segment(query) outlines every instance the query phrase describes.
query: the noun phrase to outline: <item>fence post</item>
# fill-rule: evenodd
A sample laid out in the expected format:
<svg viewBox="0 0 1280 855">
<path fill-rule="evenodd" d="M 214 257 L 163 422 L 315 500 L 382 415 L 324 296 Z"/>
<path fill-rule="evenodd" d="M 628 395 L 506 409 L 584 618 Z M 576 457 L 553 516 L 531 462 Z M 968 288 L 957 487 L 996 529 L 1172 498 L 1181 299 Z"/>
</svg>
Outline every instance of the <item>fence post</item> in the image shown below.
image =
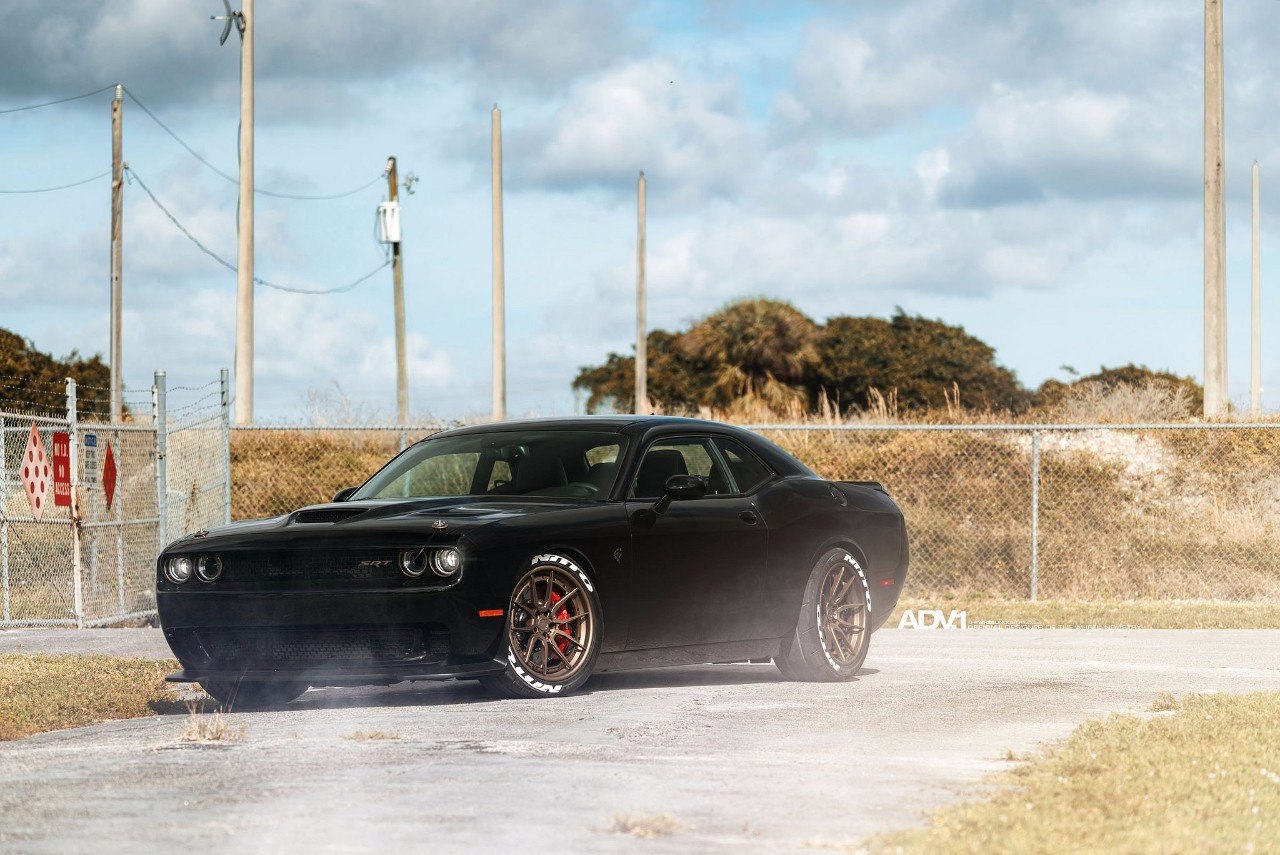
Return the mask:
<svg viewBox="0 0 1280 855">
<path fill-rule="evenodd" d="M 8 540 L 8 514 L 3 512 L 0 516 L 0 620 L 7 622 L 11 620 L 10 607 Z M 8 495 L 8 481 L 5 445 L 5 431 L 3 414 L 0 414 L 0 501 L 6 500 Z"/>
<path fill-rule="evenodd" d="M 229 524 L 231 520 L 231 452 L 229 371 L 225 368 L 220 370 L 220 384 L 221 396 L 220 400 L 223 438 L 222 458 L 223 468 L 223 524 Z"/>
<path fill-rule="evenodd" d="M 1033 430 L 1031 435 L 1032 445 L 1031 517 L 1030 594 L 1030 601 L 1036 601 L 1038 594 L 1038 552 L 1040 480 L 1041 473 L 1040 434 L 1039 430 Z"/>
<path fill-rule="evenodd" d="M 72 544 L 72 556 L 74 599 L 74 611 L 77 629 L 84 629 L 84 613 L 81 544 L 81 529 L 78 498 L 79 484 L 77 442 L 77 391 L 75 378 L 67 378 L 65 382 L 66 390 L 66 417 L 68 425 L 69 443 L 70 493 L 70 525 Z"/>
<path fill-rule="evenodd" d="M 153 396 L 153 404 L 155 428 L 155 455 L 158 527 L 158 552 L 167 546 L 167 425 L 166 372 L 157 370 L 154 375 Z"/>
</svg>

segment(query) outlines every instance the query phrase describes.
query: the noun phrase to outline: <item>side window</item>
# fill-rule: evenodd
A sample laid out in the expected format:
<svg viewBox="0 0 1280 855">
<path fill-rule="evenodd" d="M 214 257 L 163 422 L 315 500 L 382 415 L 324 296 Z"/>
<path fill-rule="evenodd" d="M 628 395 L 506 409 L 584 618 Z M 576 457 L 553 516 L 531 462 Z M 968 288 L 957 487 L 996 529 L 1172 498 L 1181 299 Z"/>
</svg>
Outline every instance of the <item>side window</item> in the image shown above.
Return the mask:
<svg viewBox="0 0 1280 855">
<path fill-rule="evenodd" d="M 486 493 L 495 492 L 504 487 L 510 485 L 513 478 L 510 464 L 504 460 L 497 460 L 493 463 L 488 483 L 485 489 Z"/>
<path fill-rule="evenodd" d="M 726 461 L 739 492 L 748 493 L 755 489 L 774 474 L 762 461 L 736 441 L 723 437 L 717 437 L 713 440 Z"/>
<path fill-rule="evenodd" d="M 687 474 L 702 476 L 708 481 L 708 495 L 719 495 L 732 493 L 732 487 L 727 475 L 713 454 L 707 438 L 693 437 L 682 437 L 655 441 L 646 451 L 633 484 L 631 494 L 633 498 L 655 499 L 662 495 L 666 482 L 671 476 Z"/>
<path fill-rule="evenodd" d="M 612 488 L 616 480 L 619 466 L 618 457 L 621 447 L 618 443 L 594 447 L 586 451 L 585 456 L 586 470 L 585 481 L 596 489 L 598 493 L 607 494 Z"/>
</svg>

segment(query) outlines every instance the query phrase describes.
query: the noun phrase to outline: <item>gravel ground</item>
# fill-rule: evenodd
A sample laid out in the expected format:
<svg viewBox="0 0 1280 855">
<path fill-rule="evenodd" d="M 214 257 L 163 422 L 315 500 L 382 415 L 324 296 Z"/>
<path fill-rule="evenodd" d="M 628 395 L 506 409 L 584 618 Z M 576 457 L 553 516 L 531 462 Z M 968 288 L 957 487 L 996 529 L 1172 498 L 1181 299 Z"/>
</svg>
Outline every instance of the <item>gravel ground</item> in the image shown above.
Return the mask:
<svg viewBox="0 0 1280 855">
<path fill-rule="evenodd" d="M 1280 631 L 1039 630 L 887 631 L 876 634 L 867 666 L 856 681 L 838 686 L 782 683 L 772 666 L 710 666 L 599 676 L 580 694 L 551 701 L 496 701 L 472 683 L 313 690 L 283 711 L 229 715 L 246 732 L 241 742 L 217 747 L 184 747 L 185 715 L 118 722 L 0 744 L 0 850 L 20 852 L 276 851 L 372 852 L 392 847 L 408 851 L 641 852 L 769 852 L 856 841 L 876 831 L 920 822 L 927 809 L 977 793 L 982 775 L 1007 767 L 1005 751 L 1023 752 L 1068 734 L 1079 722 L 1115 711 L 1146 709 L 1157 692 L 1280 690 Z M 32 631 L 0 633 L 0 650 L 100 651 L 123 655 L 167 655 L 155 630 L 106 630 L 96 634 Z M 644 839 L 610 830 L 617 814 L 671 815 L 680 827 L 670 836 Z M 379 731 L 399 738 L 361 741 L 345 738 L 358 731 Z"/>
</svg>

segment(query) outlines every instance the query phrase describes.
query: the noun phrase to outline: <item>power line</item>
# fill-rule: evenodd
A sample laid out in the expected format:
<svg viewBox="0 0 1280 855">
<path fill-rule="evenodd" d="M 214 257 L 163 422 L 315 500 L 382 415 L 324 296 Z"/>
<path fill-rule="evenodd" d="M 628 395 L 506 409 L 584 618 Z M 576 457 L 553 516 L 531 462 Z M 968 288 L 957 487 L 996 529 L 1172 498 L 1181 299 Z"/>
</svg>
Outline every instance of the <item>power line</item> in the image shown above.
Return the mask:
<svg viewBox="0 0 1280 855">
<path fill-rule="evenodd" d="M 85 93 L 40 103 L 5 109 L 0 109 L 0 114 L 7 114 L 37 109 L 82 99 L 107 91 L 115 87 L 113 84 Z"/>
<path fill-rule="evenodd" d="M 135 104 L 164 131 L 197 160 L 219 176 L 231 183 L 239 184 L 238 178 L 223 171 L 198 152 L 137 98 L 126 86 L 123 90 Z M 255 188 L 254 192 L 258 195 L 295 200 L 316 201 L 339 199 L 354 195 L 372 186 L 385 176 L 385 171 L 371 180 L 353 189 L 338 193 L 314 195 L 277 192 Z"/>
<path fill-rule="evenodd" d="M 28 189 L 0 189 L 0 194 L 35 194 L 62 190 L 84 185 L 103 178 L 111 174 L 110 170 L 94 176 L 72 183 L 51 187 Z"/>
<path fill-rule="evenodd" d="M 132 180 L 136 182 L 150 199 L 181 233 L 199 249 L 216 262 L 232 272 L 238 271 L 236 266 L 220 256 L 195 237 L 155 195 L 132 168 L 126 166 L 126 171 Z M 387 259 L 380 265 L 359 278 L 345 285 L 327 289 L 306 289 L 278 284 L 255 276 L 253 280 L 256 284 L 284 292 L 308 295 L 322 295 L 345 292 L 353 289 L 389 265 L 391 261 Z"/>
</svg>

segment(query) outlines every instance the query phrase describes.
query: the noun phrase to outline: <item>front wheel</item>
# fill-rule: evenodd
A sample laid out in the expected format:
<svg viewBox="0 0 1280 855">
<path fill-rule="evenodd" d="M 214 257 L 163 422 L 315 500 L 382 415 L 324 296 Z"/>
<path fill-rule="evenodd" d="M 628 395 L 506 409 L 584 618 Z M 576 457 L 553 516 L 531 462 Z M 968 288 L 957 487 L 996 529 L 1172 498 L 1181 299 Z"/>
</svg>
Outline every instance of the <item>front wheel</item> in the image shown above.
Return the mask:
<svg viewBox="0 0 1280 855">
<path fill-rule="evenodd" d="M 309 688 L 308 684 L 290 681 L 246 681 L 238 679 L 211 679 L 200 681 L 201 687 L 211 696 L 222 704 L 228 711 L 264 709 L 284 705 L 299 697 Z"/>
<path fill-rule="evenodd" d="M 871 608 L 870 591 L 863 566 L 846 549 L 836 548 L 828 551 L 819 559 L 810 574 L 794 633 L 785 639 L 774 662 L 787 680 L 831 682 L 851 680 L 857 673 L 867 656 L 871 631 Z"/>
<path fill-rule="evenodd" d="M 600 641 L 600 604 L 592 581 L 576 563 L 564 556 L 545 554 L 533 558 L 532 567 L 516 582 L 507 612 L 506 651 L 507 666 L 502 673 L 480 677 L 480 682 L 489 690 L 506 697 L 525 698 L 551 697 L 571 693 L 589 677 L 598 654 Z"/>
</svg>

